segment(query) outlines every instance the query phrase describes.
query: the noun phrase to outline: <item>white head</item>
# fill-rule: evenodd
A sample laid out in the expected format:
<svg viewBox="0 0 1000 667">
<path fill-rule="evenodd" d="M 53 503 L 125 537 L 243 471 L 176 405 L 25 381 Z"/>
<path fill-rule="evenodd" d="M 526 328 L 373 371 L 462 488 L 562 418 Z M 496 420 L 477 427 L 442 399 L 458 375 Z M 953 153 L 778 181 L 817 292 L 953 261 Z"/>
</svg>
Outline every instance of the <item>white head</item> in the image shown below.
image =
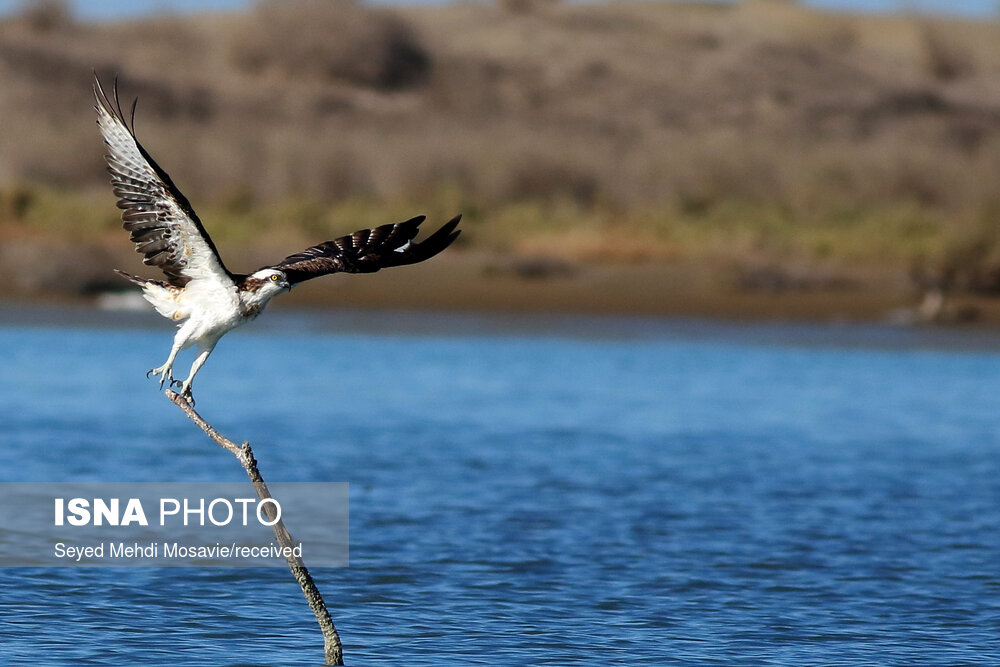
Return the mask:
<svg viewBox="0 0 1000 667">
<path fill-rule="evenodd" d="M 271 268 L 261 269 L 246 277 L 241 287 L 244 301 L 249 305 L 263 307 L 270 299 L 283 291 L 289 290 L 291 286 L 285 273 L 279 270 Z"/>
</svg>

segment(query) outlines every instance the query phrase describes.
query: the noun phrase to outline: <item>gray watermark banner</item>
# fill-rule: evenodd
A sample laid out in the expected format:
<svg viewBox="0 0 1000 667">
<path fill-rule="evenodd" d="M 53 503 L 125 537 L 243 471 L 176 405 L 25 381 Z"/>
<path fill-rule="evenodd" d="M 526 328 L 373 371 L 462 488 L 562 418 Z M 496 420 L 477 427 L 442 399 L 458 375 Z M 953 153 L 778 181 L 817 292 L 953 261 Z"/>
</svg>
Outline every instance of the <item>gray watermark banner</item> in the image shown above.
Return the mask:
<svg viewBox="0 0 1000 667">
<path fill-rule="evenodd" d="M 260 501 L 249 482 L 166 482 L 162 483 L 104 482 L 0 482 L 0 566 L 202 566 L 231 567 L 288 566 L 288 559 L 298 559 L 312 567 L 346 567 L 348 563 L 348 483 L 290 482 L 268 484 L 272 498 Z M 280 521 L 292 537 L 292 544 L 280 544 L 272 527 Z"/>
</svg>

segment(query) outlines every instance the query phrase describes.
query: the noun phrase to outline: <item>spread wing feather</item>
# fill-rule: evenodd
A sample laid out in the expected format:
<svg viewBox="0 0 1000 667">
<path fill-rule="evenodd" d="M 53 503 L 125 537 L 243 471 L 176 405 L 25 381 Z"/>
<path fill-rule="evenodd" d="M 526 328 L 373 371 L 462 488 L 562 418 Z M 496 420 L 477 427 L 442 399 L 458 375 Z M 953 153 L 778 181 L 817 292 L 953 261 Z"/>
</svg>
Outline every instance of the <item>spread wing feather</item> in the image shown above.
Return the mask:
<svg viewBox="0 0 1000 667">
<path fill-rule="evenodd" d="M 224 265 L 214 244 L 186 198 L 140 144 L 134 133 L 134 102 L 127 121 L 119 101 L 116 79 L 112 99 L 104 91 L 99 80 L 95 76 L 95 93 L 99 127 L 109 152 L 106 156 L 114 194 L 119 198 L 117 205 L 122 211 L 123 228 L 128 231 L 145 264 L 158 267 L 164 272 L 170 285 L 182 287 L 192 280 L 209 279 L 228 285 L 234 284 L 233 276 Z"/>
<path fill-rule="evenodd" d="M 419 216 L 403 222 L 383 225 L 372 229 L 366 229 L 316 245 L 300 252 L 289 256 L 273 267 L 284 272 L 290 283 L 294 284 L 334 272 L 361 273 L 372 273 L 384 268 L 419 263 L 434 256 L 450 245 L 460 233 L 456 228 L 461 218 L 459 214 L 420 243 L 413 242 L 425 217 Z"/>
</svg>

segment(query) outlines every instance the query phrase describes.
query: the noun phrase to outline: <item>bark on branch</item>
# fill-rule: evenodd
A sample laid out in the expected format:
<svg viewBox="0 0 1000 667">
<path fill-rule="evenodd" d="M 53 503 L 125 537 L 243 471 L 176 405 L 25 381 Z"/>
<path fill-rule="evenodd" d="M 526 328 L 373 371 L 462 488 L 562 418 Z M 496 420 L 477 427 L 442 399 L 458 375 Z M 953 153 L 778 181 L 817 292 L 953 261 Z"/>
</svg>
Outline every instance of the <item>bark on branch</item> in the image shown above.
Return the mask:
<svg viewBox="0 0 1000 667">
<path fill-rule="evenodd" d="M 324 652 L 327 665 L 343 665 L 342 648 L 338 633 L 324 602 L 313 580 L 301 558 L 291 555 L 286 558 L 290 568 L 319 624 L 324 640 Z M 218 444 L 232 453 L 238 460 L 248 475 L 260 500 L 271 498 L 268 488 L 260 474 L 249 442 L 238 445 L 222 435 L 199 415 L 188 401 L 174 391 L 166 389 L 166 396 L 175 404 L 200 428 Z M 289 554 L 293 553 L 294 540 L 279 518 L 273 527 L 278 542 Z M 275 520 L 274 504 L 268 503 L 263 506 L 270 522 Z"/>
</svg>

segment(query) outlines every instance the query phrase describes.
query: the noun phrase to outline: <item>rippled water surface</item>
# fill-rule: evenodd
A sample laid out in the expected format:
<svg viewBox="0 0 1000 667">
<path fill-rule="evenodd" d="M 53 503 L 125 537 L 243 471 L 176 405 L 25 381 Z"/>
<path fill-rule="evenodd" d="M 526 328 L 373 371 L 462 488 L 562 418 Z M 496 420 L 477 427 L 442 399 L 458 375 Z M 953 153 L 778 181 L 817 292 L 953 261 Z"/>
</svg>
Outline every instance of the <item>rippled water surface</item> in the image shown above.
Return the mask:
<svg viewBox="0 0 1000 667">
<path fill-rule="evenodd" d="M 232 439 L 252 441 L 265 478 L 276 481 L 348 481 L 351 485 L 351 566 L 313 571 L 344 641 L 347 664 L 997 665 L 1000 653 L 1000 358 L 989 334 L 946 336 L 892 328 L 726 327 L 689 323 L 564 320 L 538 328 L 530 322 L 401 315 L 310 315 L 275 311 L 222 342 L 195 384 L 199 411 Z M 49 324 L 53 312 L 0 310 L 0 479 L 7 481 L 158 481 L 246 479 L 234 459 L 203 436 L 142 374 L 165 358 L 172 330 L 157 321 L 69 312 L 73 326 Z M 318 629 L 290 573 L 281 569 L 108 568 L 0 569 L 0 665 L 316 665 L 322 656 Z"/>
</svg>

